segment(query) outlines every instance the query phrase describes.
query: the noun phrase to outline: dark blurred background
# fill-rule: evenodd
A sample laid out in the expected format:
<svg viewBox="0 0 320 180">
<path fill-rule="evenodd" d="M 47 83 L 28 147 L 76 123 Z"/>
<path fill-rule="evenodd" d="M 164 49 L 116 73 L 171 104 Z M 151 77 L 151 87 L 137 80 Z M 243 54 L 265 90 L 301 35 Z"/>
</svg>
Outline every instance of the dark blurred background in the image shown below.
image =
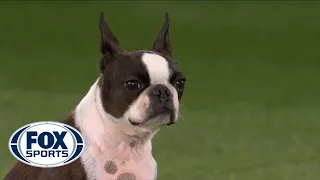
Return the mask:
<svg viewBox="0 0 320 180">
<path fill-rule="evenodd" d="M 320 2 L 248 2 L 185 2 L 181 1 L 173 2 L 73 2 L 0 2 L 0 140 L 1 144 L 0 153 L 0 176 L 4 176 L 16 161 L 10 153 L 8 147 L 8 139 L 16 129 L 30 122 L 48 120 L 59 120 L 75 107 L 87 92 L 98 76 L 99 46 L 100 38 L 98 23 L 100 12 L 104 11 L 108 23 L 119 39 L 123 47 L 128 50 L 149 49 L 162 25 L 165 11 L 169 12 L 171 19 L 170 33 L 173 45 L 174 57 L 188 78 L 185 95 L 182 101 L 182 116 L 176 125 L 161 130 L 155 137 L 153 151 L 157 161 L 160 180 L 198 180 L 315 180 L 320 178 L 320 61 Z"/>
</svg>

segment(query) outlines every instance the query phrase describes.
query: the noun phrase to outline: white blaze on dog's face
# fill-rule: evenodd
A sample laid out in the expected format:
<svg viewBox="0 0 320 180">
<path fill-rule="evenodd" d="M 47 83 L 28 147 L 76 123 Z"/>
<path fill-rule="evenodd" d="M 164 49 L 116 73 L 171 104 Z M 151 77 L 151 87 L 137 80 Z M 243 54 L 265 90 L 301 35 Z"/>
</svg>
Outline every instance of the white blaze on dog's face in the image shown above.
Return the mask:
<svg viewBox="0 0 320 180">
<path fill-rule="evenodd" d="M 99 85 L 101 89 L 101 97 L 104 110 L 109 114 L 119 120 L 128 122 L 134 126 L 141 126 L 168 125 L 172 124 L 178 119 L 179 103 L 183 93 L 185 80 L 185 76 L 180 72 L 172 58 L 172 51 L 169 36 L 168 28 L 169 28 L 168 16 L 166 13 L 166 20 L 158 36 L 153 45 L 152 51 L 140 51 L 130 52 L 122 51 L 119 47 L 119 42 L 105 23 L 102 16 L 100 20 L 100 27 L 102 40 L 101 49 L 104 56 L 100 64 L 100 68 L 102 75 L 99 81 Z"/>
</svg>

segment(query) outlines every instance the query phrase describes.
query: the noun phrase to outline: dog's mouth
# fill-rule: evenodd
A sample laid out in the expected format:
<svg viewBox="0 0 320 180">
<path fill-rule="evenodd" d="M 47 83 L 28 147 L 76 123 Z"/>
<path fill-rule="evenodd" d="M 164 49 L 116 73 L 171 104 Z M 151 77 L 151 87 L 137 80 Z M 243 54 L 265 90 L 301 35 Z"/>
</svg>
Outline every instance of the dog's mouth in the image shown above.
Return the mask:
<svg viewBox="0 0 320 180">
<path fill-rule="evenodd" d="M 130 119 L 129 120 L 130 124 L 136 126 L 140 125 L 144 123 L 144 121 L 142 122 L 137 122 Z"/>
<path fill-rule="evenodd" d="M 155 124 L 161 125 L 165 125 L 169 126 L 175 124 L 176 120 L 176 118 L 173 110 L 162 110 L 155 113 L 150 113 L 150 115 L 145 120 L 139 121 L 135 121 L 131 119 L 129 119 L 130 124 L 135 126 L 144 125 L 157 125 Z"/>
</svg>

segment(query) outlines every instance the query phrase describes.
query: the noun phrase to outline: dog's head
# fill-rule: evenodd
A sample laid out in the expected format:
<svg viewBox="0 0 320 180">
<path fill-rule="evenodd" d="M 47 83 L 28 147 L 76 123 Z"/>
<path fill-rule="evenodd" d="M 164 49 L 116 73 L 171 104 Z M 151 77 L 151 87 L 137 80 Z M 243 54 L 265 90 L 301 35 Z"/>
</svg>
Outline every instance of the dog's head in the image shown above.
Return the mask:
<svg viewBox="0 0 320 180">
<path fill-rule="evenodd" d="M 182 97 L 186 80 L 185 76 L 178 70 L 177 66 L 172 57 L 172 49 L 169 37 L 169 17 L 167 13 L 165 15 L 165 22 L 156 39 L 150 51 L 144 50 L 132 52 L 128 52 L 120 48 L 119 42 L 108 26 L 105 22 L 103 13 L 102 12 L 99 23 L 101 34 L 101 52 L 103 57 L 100 63 L 100 70 L 102 74 L 99 83 L 101 91 L 101 97 L 104 110 L 117 119 L 122 121 L 126 121 L 132 125 L 136 126 L 155 125 L 169 125 L 174 123 L 178 120 L 179 102 Z"/>
</svg>

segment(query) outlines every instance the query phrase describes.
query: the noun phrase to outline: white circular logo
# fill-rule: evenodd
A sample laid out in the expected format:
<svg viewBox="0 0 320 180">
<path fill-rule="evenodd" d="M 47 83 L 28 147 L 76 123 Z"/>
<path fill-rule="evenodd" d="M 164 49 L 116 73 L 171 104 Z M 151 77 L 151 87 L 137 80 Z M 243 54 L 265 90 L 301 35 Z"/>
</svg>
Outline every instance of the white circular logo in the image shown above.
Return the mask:
<svg viewBox="0 0 320 180">
<path fill-rule="evenodd" d="M 70 126 L 62 123 L 56 122 L 45 121 L 43 122 L 38 122 L 29 124 L 20 128 L 13 133 L 9 141 L 9 148 L 13 156 L 22 162 L 31 166 L 48 168 L 51 167 L 57 167 L 65 165 L 70 163 L 79 158 L 83 150 L 84 146 L 84 141 L 82 136 L 77 130 Z"/>
</svg>

